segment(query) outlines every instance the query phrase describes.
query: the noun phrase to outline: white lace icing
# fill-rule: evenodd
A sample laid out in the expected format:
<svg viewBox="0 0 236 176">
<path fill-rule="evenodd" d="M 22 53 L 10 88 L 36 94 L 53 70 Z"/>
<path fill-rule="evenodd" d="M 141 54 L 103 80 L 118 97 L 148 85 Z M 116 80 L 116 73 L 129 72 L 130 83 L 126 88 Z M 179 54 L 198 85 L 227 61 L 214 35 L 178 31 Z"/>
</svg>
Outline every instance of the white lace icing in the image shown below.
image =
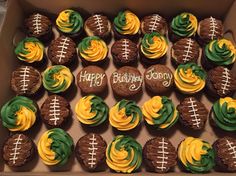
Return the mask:
<svg viewBox="0 0 236 176">
<path fill-rule="evenodd" d="M 161 15 L 160 17 L 158 14 L 152 16 L 152 21 L 150 21 L 149 27 L 151 32 L 157 31 L 156 30 L 156 29 L 161 19 Z"/>
<path fill-rule="evenodd" d="M 20 154 L 19 150 L 22 149 L 18 146 L 22 144 L 21 141 L 24 139 L 21 138 L 21 134 L 19 134 L 18 138 L 15 139 L 16 142 L 14 144 L 13 142 L 14 148 L 12 148 L 13 153 L 10 153 L 10 156 L 13 156 L 9 158 L 10 161 L 11 159 L 14 165 L 17 159 L 19 158 L 16 156 Z"/>
<path fill-rule="evenodd" d="M 188 103 L 191 105 L 187 106 L 192 110 L 189 110 L 189 113 L 193 113 L 193 114 L 189 116 L 193 118 L 192 121 L 194 122 L 193 125 L 197 126 L 199 129 L 200 125 L 199 127 L 201 120 L 202 119 L 198 118 L 200 116 L 198 112 L 197 114 L 198 109 L 194 108 L 197 107 L 197 104 L 195 104 L 196 102 L 194 99 L 193 101 L 191 97 Z"/>
<path fill-rule="evenodd" d="M 90 156 L 88 159 L 89 162 L 87 163 L 89 164 L 92 169 L 96 163 L 95 164 L 96 158 L 96 153 L 95 151 L 99 149 L 95 146 L 99 144 L 98 143 L 97 144 L 96 139 L 94 134 L 92 134 L 92 138 L 89 138 L 89 145 L 92 146 L 88 148 L 89 152 L 89 156 Z"/>
<path fill-rule="evenodd" d="M 224 68 L 224 70 L 222 74 L 222 78 L 223 78 L 221 82 L 221 87 L 223 95 L 224 94 L 226 94 L 226 91 L 229 90 L 230 84 L 230 79 L 231 79 L 230 75 L 230 71 L 226 68 Z"/>
<path fill-rule="evenodd" d="M 236 166 L 236 145 L 233 144 L 235 143 L 228 141 L 230 140 L 226 140 L 227 142 L 227 146 L 229 146 L 228 150 L 230 153 L 228 154 L 233 155 L 232 157 L 234 160 L 233 165 L 234 163 L 235 168 Z"/>
<path fill-rule="evenodd" d="M 39 34 L 40 34 L 41 31 L 42 33 L 42 26 L 41 21 L 42 15 L 41 15 L 37 13 L 37 14 L 34 15 L 33 21 L 33 25 L 35 30 L 34 33 Z"/>
<path fill-rule="evenodd" d="M 122 52 L 123 50 L 122 55 L 126 60 L 128 60 L 128 56 L 129 56 L 130 49 L 128 49 L 129 45 L 128 46 L 129 43 L 127 39 L 124 39 L 122 42 Z"/>
<path fill-rule="evenodd" d="M 22 79 L 19 81 L 23 84 L 20 85 L 21 89 L 21 92 L 22 90 L 25 94 L 28 89 L 28 85 L 30 84 L 28 84 L 30 80 L 28 79 L 29 75 L 29 70 L 31 69 L 27 66 L 26 66 L 21 68 L 23 70 L 18 71 L 22 74 L 19 75 Z"/>
<path fill-rule="evenodd" d="M 102 20 L 101 15 L 96 15 L 98 14 L 94 15 L 95 21 L 96 26 L 100 33 L 102 32 L 102 30 L 104 27 L 102 23 Z"/>
<path fill-rule="evenodd" d="M 50 112 L 49 116 L 53 118 L 48 119 L 51 121 L 54 121 L 54 125 L 57 125 L 57 121 L 61 118 L 57 117 L 60 116 L 60 106 L 59 99 L 57 99 L 56 95 L 52 100 L 52 102 L 50 102 L 49 111 Z"/>
<path fill-rule="evenodd" d="M 161 166 L 157 165 L 156 167 L 157 169 L 161 169 L 162 171 L 167 168 L 166 167 L 165 165 L 167 164 L 168 156 L 165 156 L 169 154 L 169 152 L 165 150 L 169 149 L 168 148 L 167 146 L 168 144 L 169 143 L 165 142 L 165 138 L 162 138 L 162 141 L 158 143 L 161 145 L 157 147 L 162 150 L 158 150 L 157 153 L 160 154 L 161 154 L 161 156 L 157 156 L 158 159 L 161 159 L 156 161 L 157 164 L 161 164 Z"/>
<path fill-rule="evenodd" d="M 190 38 L 188 39 L 187 40 L 187 45 L 183 47 L 185 48 L 183 56 L 184 57 L 183 60 L 185 64 L 187 62 L 190 61 L 191 55 L 190 54 L 192 53 L 192 49 L 194 41 Z"/>
<path fill-rule="evenodd" d="M 209 36 L 211 37 L 212 41 L 218 32 L 217 30 L 218 28 L 217 23 L 215 18 L 211 17 L 210 18 L 210 31 Z"/>
<path fill-rule="evenodd" d="M 64 55 L 68 52 L 65 51 L 68 49 L 69 42 L 68 44 L 69 39 L 66 37 L 61 39 L 62 41 L 58 47 L 59 48 L 61 48 L 61 50 L 59 50 L 56 52 L 60 54 L 56 55 L 56 57 L 59 57 L 59 64 L 61 62 L 62 58 L 63 58 L 67 57 Z"/>
</svg>

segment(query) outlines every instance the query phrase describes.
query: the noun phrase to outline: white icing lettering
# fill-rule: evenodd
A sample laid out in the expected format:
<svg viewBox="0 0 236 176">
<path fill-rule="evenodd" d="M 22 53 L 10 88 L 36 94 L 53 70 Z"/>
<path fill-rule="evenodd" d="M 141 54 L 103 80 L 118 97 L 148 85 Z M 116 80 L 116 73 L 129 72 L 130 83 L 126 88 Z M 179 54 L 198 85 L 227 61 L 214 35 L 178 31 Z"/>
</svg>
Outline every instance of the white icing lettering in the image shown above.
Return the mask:
<svg viewBox="0 0 236 176">
<path fill-rule="evenodd" d="M 173 75 L 169 73 L 166 73 L 158 72 L 153 68 L 149 70 L 148 70 L 146 75 L 146 79 L 150 80 L 154 79 L 155 80 L 163 80 L 162 84 L 164 87 L 168 87 L 170 86 Z"/>
</svg>

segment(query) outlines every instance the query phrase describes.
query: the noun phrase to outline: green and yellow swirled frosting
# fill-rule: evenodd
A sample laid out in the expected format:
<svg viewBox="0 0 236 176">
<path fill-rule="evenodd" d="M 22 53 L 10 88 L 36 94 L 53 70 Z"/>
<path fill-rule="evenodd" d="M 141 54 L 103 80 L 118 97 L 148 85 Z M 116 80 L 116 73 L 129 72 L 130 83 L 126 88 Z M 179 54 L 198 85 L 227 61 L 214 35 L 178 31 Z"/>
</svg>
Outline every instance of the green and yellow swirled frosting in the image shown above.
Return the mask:
<svg viewBox="0 0 236 176">
<path fill-rule="evenodd" d="M 1 110 L 1 114 L 2 124 L 11 131 L 25 131 L 32 127 L 36 120 L 37 107 L 32 100 L 26 97 L 22 96 L 17 96 L 13 98 L 4 105 L 3 106 Z"/>
<path fill-rule="evenodd" d="M 29 37 L 24 39 L 18 43 L 15 49 L 15 53 L 18 59 L 25 62 L 29 63 L 38 62 L 36 61 L 41 61 L 43 59 L 44 51 L 44 46 L 37 38 L 31 37 Z"/>
<path fill-rule="evenodd" d="M 141 43 L 141 51 L 145 57 L 149 58 L 150 59 L 156 59 L 160 58 L 166 54 L 168 49 L 168 43 L 165 37 L 162 35 L 156 32 L 151 32 L 153 33 L 148 33 L 143 36 Z"/>
<path fill-rule="evenodd" d="M 62 65 L 56 65 L 52 66 L 49 66 L 43 73 L 43 84 L 44 88 L 53 93 L 58 93 L 66 91 L 70 86 L 73 80 L 73 76 L 70 70 L 66 67 Z"/>
<path fill-rule="evenodd" d="M 236 99 L 234 99 L 230 97 L 224 97 L 226 98 L 221 98 L 213 104 L 212 110 L 213 116 L 212 116 L 214 121 L 217 126 L 226 131 L 236 131 Z"/>
<path fill-rule="evenodd" d="M 205 46 L 205 53 L 206 59 L 212 62 L 217 65 L 226 66 L 234 63 L 236 59 L 236 49 L 232 42 L 226 39 L 217 39 L 219 40 L 214 40 L 210 42 L 210 43 Z"/>
<path fill-rule="evenodd" d="M 142 112 L 144 116 L 145 121 L 150 125 L 152 125 L 160 129 L 165 129 L 170 127 L 175 124 L 178 119 L 178 112 L 174 106 L 173 102 L 171 100 L 164 96 L 155 96 L 149 100 L 145 102 L 142 108 Z"/>
<path fill-rule="evenodd" d="M 138 17 L 133 13 L 127 10 L 125 11 L 119 12 L 119 14 L 115 17 L 114 22 L 114 27 L 117 32 L 123 35 L 134 35 L 138 33 L 139 31 L 140 25 L 140 21 Z"/>
<path fill-rule="evenodd" d="M 58 16 L 56 20 L 56 24 L 59 30 L 65 33 L 72 34 L 78 33 L 83 27 L 83 20 L 80 14 L 77 12 L 73 10 L 69 9 L 62 11 Z"/>
<path fill-rule="evenodd" d="M 132 129 L 139 125 L 140 122 L 142 118 L 142 112 L 141 110 L 134 101 L 130 101 L 123 99 L 110 109 L 109 114 L 109 121 L 112 126 L 121 131 L 127 131 Z"/>
<path fill-rule="evenodd" d="M 181 37 L 190 37 L 194 35 L 195 35 L 196 31 L 197 31 L 198 23 L 197 19 L 193 14 L 184 12 L 186 13 L 181 13 L 181 14 L 173 18 L 172 22 L 171 23 L 171 28 L 174 34 L 175 34 Z"/>
<path fill-rule="evenodd" d="M 178 150 L 178 157 L 179 159 L 186 169 L 187 170 L 193 173 L 201 173 L 210 171 L 214 166 L 214 161 L 215 155 L 214 157 L 214 152 L 211 145 L 207 142 L 200 139 L 198 138 L 188 137 L 183 141 L 180 143 Z"/>
<path fill-rule="evenodd" d="M 182 92 L 188 94 L 192 94 L 196 93 L 200 91 L 205 87 L 206 79 L 206 73 L 201 67 L 194 63 L 189 63 L 185 64 L 180 64 L 176 70 L 174 74 L 174 79 L 176 87 Z"/>
<path fill-rule="evenodd" d="M 119 135 L 114 138 L 107 148 L 106 153 L 106 162 L 109 167 L 116 172 L 129 173 L 136 171 L 140 166 L 142 162 L 142 148 L 140 144 L 134 139 L 132 137 L 128 136 Z"/>
<path fill-rule="evenodd" d="M 49 130 L 44 133 L 43 134 L 40 138 L 38 142 L 38 147 L 37 145 L 39 155 L 42 160 L 44 164 L 49 165 L 63 165 L 67 162 L 69 158 L 72 153 L 73 141 L 70 135 L 68 134 L 63 130 L 59 128 L 55 128 L 50 130 Z"/>
<path fill-rule="evenodd" d="M 108 48 L 106 44 L 103 40 L 96 36 L 85 37 L 79 44 L 78 47 L 80 56 L 84 59 L 90 62 L 97 62 L 103 60 L 107 57 L 108 52 Z"/>
<path fill-rule="evenodd" d="M 90 95 L 88 96 L 82 97 L 78 102 L 75 107 L 75 112 L 77 117 L 80 122 L 86 125 L 95 126 L 97 126 L 101 124 L 107 119 L 108 115 L 108 111 L 109 111 L 108 107 L 104 101 L 99 97 L 95 95 Z"/>
</svg>

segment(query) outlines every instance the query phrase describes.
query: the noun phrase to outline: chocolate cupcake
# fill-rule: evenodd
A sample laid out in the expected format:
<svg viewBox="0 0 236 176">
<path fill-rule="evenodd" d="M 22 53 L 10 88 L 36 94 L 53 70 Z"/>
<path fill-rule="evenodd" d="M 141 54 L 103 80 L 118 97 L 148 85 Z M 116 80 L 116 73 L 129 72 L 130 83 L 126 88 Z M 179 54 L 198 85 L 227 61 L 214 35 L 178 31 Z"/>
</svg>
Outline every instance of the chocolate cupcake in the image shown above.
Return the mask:
<svg viewBox="0 0 236 176">
<path fill-rule="evenodd" d="M 236 90 L 236 78 L 233 74 L 233 71 L 232 71 L 227 68 L 220 66 L 210 70 L 208 73 L 207 78 L 207 83 L 206 85 L 208 89 L 210 95 L 221 97 L 231 96 Z"/>
<path fill-rule="evenodd" d="M 81 90 L 83 92 L 87 94 L 95 94 L 104 93 L 104 92 L 107 88 L 107 75 L 106 75 L 104 70 L 101 68 L 97 66 L 88 66 L 86 67 L 85 67 L 78 73 L 77 78 L 77 84 Z"/>
<path fill-rule="evenodd" d="M 85 31 L 88 36 L 97 36 L 104 40 L 109 40 L 109 39 L 111 36 L 111 23 L 108 18 L 107 16 L 100 14 L 95 14 L 91 16 L 85 21 L 84 28 Z"/>
<path fill-rule="evenodd" d="M 77 143 L 75 149 L 75 155 L 77 159 L 83 167 L 84 168 L 89 171 L 94 171 L 101 170 L 101 168 L 103 165 L 105 161 L 105 157 L 106 149 L 107 145 L 104 139 L 98 134 L 93 133 L 89 133 L 80 138 Z"/>
<path fill-rule="evenodd" d="M 194 97 L 186 97 L 177 107 L 177 109 L 179 113 L 180 121 L 183 125 L 190 128 L 191 129 L 196 130 L 200 130 L 204 128 L 208 117 L 208 111 L 205 106 L 204 104 L 199 101 Z"/>
<path fill-rule="evenodd" d="M 215 152 L 216 157 L 215 158 L 216 165 L 218 170 L 223 171 L 232 172 L 236 172 L 236 139 L 231 137 L 224 137 L 216 140 L 213 145 L 213 148 Z"/>
<path fill-rule="evenodd" d="M 47 51 L 48 57 L 51 61 L 53 64 L 62 65 L 67 65 L 73 61 L 74 59 L 78 59 L 76 57 L 76 45 L 72 39 L 68 37 L 62 36 L 61 36 L 54 40 L 53 40 L 49 46 Z"/>
<path fill-rule="evenodd" d="M 3 157 L 3 159 L 8 166 L 13 167 L 19 167 L 23 166 L 31 161 L 35 155 L 35 145 L 33 141 L 27 136 L 23 134 L 19 133 L 20 134 L 15 134 L 11 136 L 7 139 L 3 145 L 2 153 Z"/>
<path fill-rule="evenodd" d="M 159 173 L 165 173 L 167 172 L 175 166 L 176 166 L 177 162 L 177 152 L 175 148 L 172 144 L 167 138 L 163 137 L 156 137 L 147 141 L 143 148 L 143 159 L 146 165 L 148 170 L 153 171 Z"/>
<path fill-rule="evenodd" d="M 197 42 L 194 40 L 190 38 L 183 38 L 174 43 L 171 49 L 171 58 L 173 62 L 175 65 L 184 64 L 188 62 L 192 62 L 197 63 L 198 60 L 200 60 L 201 54 L 201 49 Z"/>
<path fill-rule="evenodd" d="M 168 26 L 165 18 L 164 18 L 158 14 L 150 14 L 152 15 L 145 16 L 141 21 L 141 26 L 140 28 L 143 35 L 147 33 L 150 33 L 155 32 L 159 33 L 163 35 L 167 35 L 168 30 Z"/>
<path fill-rule="evenodd" d="M 33 95 L 38 91 L 42 84 L 42 81 L 40 72 L 34 68 L 30 66 L 20 66 L 14 71 L 13 72 L 11 76 L 11 87 L 14 92 L 18 95 L 26 95 L 28 96 Z"/>
<path fill-rule="evenodd" d="M 138 50 L 137 46 L 135 43 L 128 39 L 121 39 L 119 40 L 114 42 L 114 43 L 111 48 L 111 52 L 113 59 L 114 63 L 119 66 L 132 65 L 133 65 L 137 64 Z"/>
<path fill-rule="evenodd" d="M 70 117 L 70 105 L 68 101 L 64 98 L 60 96 L 56 95 L 51 95 L 46 99 L 42 105 L 40 110 L 41 114 L 41 117 L 44 123 L 51 127 L 58 127 L 63 125 Z"/>
<path fill-rule="evenodd" d="M 208 43 L 212 40 L 219 39 L 223 37 L 224 32 L 224 28 L 221 20 L 219 20 L 211 16 L 212 17 L 206 18 L 204 19 L 199 22 L 197 33 L 199 38 L 199 42 L 203 44 L 207 44 Z"/>
<path fill-rule="evenodd" d="M 25 18 L 24 25 L 25 26 L 28 36 L 31 37 L 35 37 L 39 39 L 40 41 L 44 42 L 48 42 L 52 39 L 53 35 L 52 28 L 52 24 L 49 18 L 46 16 L 39 13 L 35 13 L 31 15 L 26 19 Z"/>
<path fill-rule="evenodd" d="M 116 95 L 124 97 L 128 97 L 133 96 L 139 93 L 142 89 L 142 85 L 143 81 L 142 76 L 139 70 L 136 68 L 128 66 L 124 66 L 113 72 L 110 78 L 110 81 L 111 87 L 113 91 Z"/>
<path fill-rule="evenodd" d="M 152 92 L 156 94 L 162 94 L 167 92 L 171 90 L 172 86 L 173 86 L 174 80 L 172 72 L 169 68 L 164 65 L 157 64 L 157 65 L 150 66 L 149 69 L 148 67 L 144 73 L 144 77 L 145 87 Z"/>
</svg>

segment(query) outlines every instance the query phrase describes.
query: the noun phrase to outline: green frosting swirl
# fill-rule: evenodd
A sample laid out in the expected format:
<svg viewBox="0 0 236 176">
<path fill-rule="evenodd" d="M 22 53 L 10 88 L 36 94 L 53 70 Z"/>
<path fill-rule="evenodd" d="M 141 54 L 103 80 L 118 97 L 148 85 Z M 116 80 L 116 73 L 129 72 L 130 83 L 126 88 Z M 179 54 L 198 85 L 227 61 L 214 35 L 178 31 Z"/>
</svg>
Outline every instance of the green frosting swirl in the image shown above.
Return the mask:
<svg viewBox="0 0 236 176">
<path fill-rule="evenodd" d="M 102 40 L 97 36 L 88 36 L 90 37 L 86 37 L 79 43 L 78 47 L 80 52 L 85 54 L 87 54 L 83 52 L 88 49 L 91 45 L 91 41 L 94 40 Z"/>
<path fill-rule="evenodd" d="M 177 72 L 179 72 L 182 68 L 186 73 L 188 69 L 191 69 L 192 70 L 192 74 L 193 73 L 197 76 L 198 76 L 203 80 L 205 80 L 207 76 L 207 75 L 203 68 L 195 63 L 188 63 L 184 64 L 180 64 L 177 69 Z"/>
<path fill-rule="evenodd" d="M 205 46 L 205 55 L 207 59 L 208 60 L 212 62 L 217 65 L 224 66 L 230 65 L 230 64 L 234 63 L 236 58 L 235 54 L 236 52 L 235 48 L 231 42 L 231 41 L 224 39 L 220 39 L 218 40 L 214 40 L 210 42 L 210 43 Z"/>
<path fill-rule="evenodd" d="M 73 141 L 70 135 L 63 130 L 59 128 L 56 128 L 49 130 L 49 139 L 50 137 L 53 141 L 51 145 L 51 150 L 53 150 L 56 154 L 55 160 L 61 161 L 57 164 L 62 165 L 63 165 L 67 162 L 69 158 L 72 153 Z"/>
</svg>

